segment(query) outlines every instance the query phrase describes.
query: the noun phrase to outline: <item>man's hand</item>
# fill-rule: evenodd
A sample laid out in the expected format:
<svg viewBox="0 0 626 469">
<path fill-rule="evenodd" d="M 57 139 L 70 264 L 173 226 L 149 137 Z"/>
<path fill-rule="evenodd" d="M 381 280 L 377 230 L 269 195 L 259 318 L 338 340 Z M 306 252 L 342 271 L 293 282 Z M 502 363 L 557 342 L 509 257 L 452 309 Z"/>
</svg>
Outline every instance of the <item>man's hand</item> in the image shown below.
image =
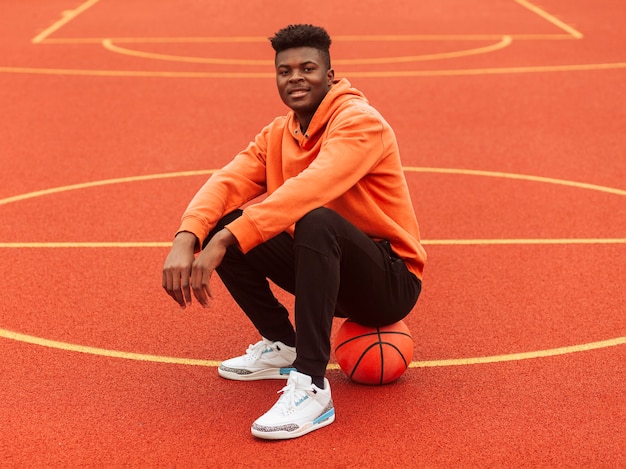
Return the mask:
<svg viewBox="0 0 626 469">
<path fill-rule="evenodd" d="M 170 251 L 165 261 L 162 273 L 162 286 L 166 291 L 182 308 L 191 303 L 191 295 L 189 283 L 194 259 L 194 252 L 195 246 L 198 240 L 192 233 L 186 232 L 181 232 L 175 238 Z"/>
<path fill-rule="evenodd" d="M 236 239 L 228 229 L 223 229 L 215 234 L 201 253 L 192 264 L 191 283 L 192 290 L 195 297 L 201 305 L 205 308 L 209 306 L 208 298 L 213 298 L 210 288 L 210 279 L 214 271 L 221 263 L 229 246 L 237 243 Z"/>
<path fill-rule="evenodd" d="M 179 233 L 175 239 L 171 250 L 166 260 L 163 270 L 163 287 L 167 292 L 182 308 L 191 303 L 191 291 L 200 304 L 204 307 L 209 307 L 209 298 L 213 297 L 210 288 L 210 279 L 214 271 L 221 263 L 229 246 L 237 243 L 236 239 L 227 229 L 222 229 L 210 241 L 198 257 L 194 261 L 194 248 L 197 238 L 190 233 Z"/>
</svg>

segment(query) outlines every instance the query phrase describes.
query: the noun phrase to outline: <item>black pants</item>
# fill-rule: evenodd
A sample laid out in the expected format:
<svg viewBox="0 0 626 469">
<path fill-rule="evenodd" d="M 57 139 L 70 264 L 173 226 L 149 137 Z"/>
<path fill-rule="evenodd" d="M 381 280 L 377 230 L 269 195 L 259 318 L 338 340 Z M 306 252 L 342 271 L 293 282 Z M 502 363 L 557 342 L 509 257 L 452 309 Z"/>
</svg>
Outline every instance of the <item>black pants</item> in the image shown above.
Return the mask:
<svg viewBox="0 0 626 469">
<path fill-rule="evenodd" d="M 297 222 L 293 239 L 288 233 L 282 233 L 244 254 L 235 246 L 231 246 L 217 272 L 230 293 L 264 338 L 296 345 L 297 357 L 294 367 L 300 372 L 314 376 L 323 376 L 330 357 L 330 335 L 334 316 L 347 317 L 363 325 L 382 326 L 399 321 L 409 313 L 415 304 L 421 291 L 421 281 L 407 269 L 403 261 L 395 256 L 387 241 L 374 241 L 334 211 L 323 207 L 310 212 Z M 295 296 L 295 331 L 289 319 L 287 310 L 273 295 L 267 279 Z M 224 217 L 205 241 L 205 245 L 213 234 L 241 215 L 239 210 Z"/>
</svg>

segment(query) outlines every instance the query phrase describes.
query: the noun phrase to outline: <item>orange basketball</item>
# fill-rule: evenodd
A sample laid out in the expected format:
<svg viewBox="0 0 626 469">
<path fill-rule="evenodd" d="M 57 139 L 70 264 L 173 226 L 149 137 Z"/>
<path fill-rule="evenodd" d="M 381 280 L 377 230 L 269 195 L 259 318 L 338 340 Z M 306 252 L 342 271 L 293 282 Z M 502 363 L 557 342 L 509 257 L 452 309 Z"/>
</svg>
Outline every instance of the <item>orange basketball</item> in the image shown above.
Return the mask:
<svg viewBox="0 0 626 469">
<path fill-rule="evenodd" d="M 390 383 L 399 378 L 406 370 L 412 360 L 414 343 L 409 330 L 405 323 L 401 321 L 387 326 L 377 327 L 364 326 L 347 319 L 337 331 L 335 353 L 339 366 L 350 379 L 358 383 L 370 385 L 378 385 Z"/>
</svg>

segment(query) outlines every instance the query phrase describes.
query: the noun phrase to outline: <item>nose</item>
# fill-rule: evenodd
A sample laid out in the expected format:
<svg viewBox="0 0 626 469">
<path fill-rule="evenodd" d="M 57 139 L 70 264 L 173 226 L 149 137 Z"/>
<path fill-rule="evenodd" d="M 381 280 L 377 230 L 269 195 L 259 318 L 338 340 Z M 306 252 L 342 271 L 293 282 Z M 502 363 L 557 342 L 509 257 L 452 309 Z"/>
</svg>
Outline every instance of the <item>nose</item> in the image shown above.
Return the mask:
<svg viewBox="0 0 626 469">
<path fill-rule="evenodd" d="M 294 82 L 298 82 L 304 80 L 303 76 L 301 75 L 300 71 L 296 70 L 295 69 L 289 78 L 289 82 L 296 83 Z"/>
</svg>

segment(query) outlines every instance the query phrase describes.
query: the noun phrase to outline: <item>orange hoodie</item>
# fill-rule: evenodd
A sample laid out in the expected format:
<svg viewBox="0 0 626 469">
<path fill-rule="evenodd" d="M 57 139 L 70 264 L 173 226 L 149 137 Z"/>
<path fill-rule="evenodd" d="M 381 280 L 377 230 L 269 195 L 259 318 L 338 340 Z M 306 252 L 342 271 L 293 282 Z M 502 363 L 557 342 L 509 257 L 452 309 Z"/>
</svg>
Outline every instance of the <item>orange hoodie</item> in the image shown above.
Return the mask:
<svg viewBox="0 0 626 469">
<path fill-rule="evenodd" d="M 179 231 L 190 231 L 202 241 L 222 216 L 263 194 L 268 197 L 245 208 L 242 216 L 227 226 L 238 241 L 241 251 L 246 252 L 283 231 L 293 233 L 294 224 L 309 211 L 323 206 L 334 210 L 372 238 L 388 240 L 396 254 L 406 262 L 408 268 L 421 280 L 426 254 L 420 242 L 419 230 L 401 164 L 396 138 L 390 126 L 378 112 L 368 104 L 367 98 L 344 78 L 335 82 L 316 111 L 304 135 L 293 112 L 277 118 L 260 132 L 251 143 L 228 164 L 212 175 L 191 201 L 183 216 Z"/>
</svg>

